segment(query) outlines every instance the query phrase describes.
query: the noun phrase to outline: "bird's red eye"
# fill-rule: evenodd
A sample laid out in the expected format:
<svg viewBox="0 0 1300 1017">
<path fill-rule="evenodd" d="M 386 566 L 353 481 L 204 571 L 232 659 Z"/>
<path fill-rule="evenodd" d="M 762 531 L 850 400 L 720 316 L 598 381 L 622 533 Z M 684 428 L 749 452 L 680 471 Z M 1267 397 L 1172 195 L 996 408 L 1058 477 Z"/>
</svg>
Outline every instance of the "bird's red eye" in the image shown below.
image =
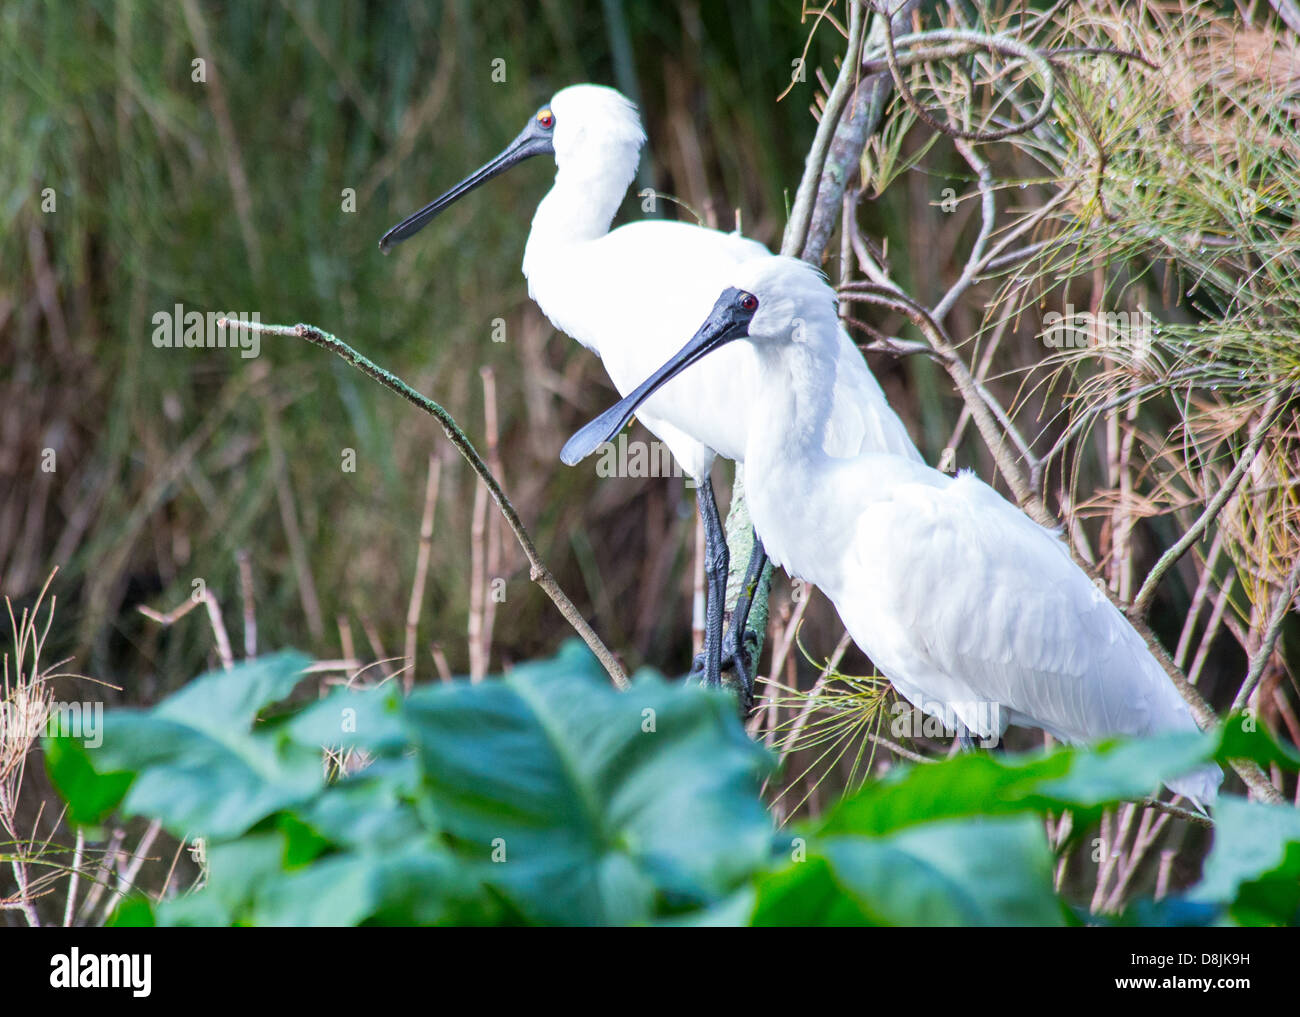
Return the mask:
<svg viewBox="0 0 1300 1017">
<path fill-rule="evenodd" d="M 759 305 L 758 299 L 753 295 L 749 293 L 743 293 L 739 300 L 739 305 L 743 310 L 751 312 L 756 310 Z"/>
<path fill-rule="evenodd" d="M 544 109 L 537 114 L 537 122 L 544 128 L 549 129 L 554 126 L 555 119 L 553 113 L 548 109 Z"/>
</svg>

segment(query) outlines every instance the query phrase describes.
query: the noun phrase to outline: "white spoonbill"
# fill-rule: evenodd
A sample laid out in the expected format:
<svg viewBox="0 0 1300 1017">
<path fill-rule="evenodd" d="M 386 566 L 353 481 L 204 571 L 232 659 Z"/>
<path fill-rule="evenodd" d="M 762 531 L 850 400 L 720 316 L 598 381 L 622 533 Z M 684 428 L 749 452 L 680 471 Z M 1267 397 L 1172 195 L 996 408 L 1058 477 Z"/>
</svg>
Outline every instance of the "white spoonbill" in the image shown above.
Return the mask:
<svg viewBox="0 0 1300 1017">
<path fill-rule="evenodd" d="M 839 326 L 834 293 L 815 268 L 795 259 L 768 257 L 741 265 L 690 342 L 636 390 L 569 440 L 561 457 L 572 465 L 625 424 L 640 402 L 671 379 L 701 369 L 728 344 L 754 349 L 760 368 L 744 459 L 750 516 L 773 561 L 821 589 L 834 603 L 851 636 L 908 701 L 952 728 L 992 740 L 1012 724 L 1041 728 L 1066 743 L 1198 728 L 1188 708 L 1137 632 L 1073 561 L 1057 535 L 1033 521 L 968 471 L 955 478 L 900 456 L 871 452 L 840 459 L 826 453 L 824 431 L 830 420 L 827 395 L 837 368 Z M 1209 765 L 1168 784 L 1200 805 L 1213 801 L 1223 774 Z"/>
<path fill-rule="evenodd" d="M 645 136 L 635 106 L 614 89 L 584 83 L 559 90 L 500 155 L 388 232 L 379 243 L 384 252 L 412 235 L 465 194 L 531 156 L 553 153 L 557 169 L 553 187 L 537 207 L 522 263 L 531 296 L 553 324 L 599 356 L 613 384 L 623 395 L 665 362 L 703 318 L 737 266 L 754 257 L 773 257 L 763 245 L 737 235 L 677 222 L 648 219 L 608 229 L 637 168 Z M 743 460 L 758 374 L 754 352 L 738 343 L 656 393 L 638 412 L 644 425 L 665 443 L 685 472 L 694 479 L 706 538 L 707 614 L 703 662 L 705 683 L 717 684 L 721 657 L 739 666 L 747 687 L 749 680 L 743 634 L 748 601 L 741 602 L 724 645 L 721 629 L 728 563 L 727 547 L 709 476 L 715 456 Z M 835 352 L 835 375 L 824 396 L 827 421 L 822 433 L 827 452 L 844 456 L 864 450 L 886 451 L 920 462 L 920 456 L 861 355 L 842 328 L 830 333 Z M 748 576 L 756 578 L 764 560 L 757 540 Z"/>
</svg>

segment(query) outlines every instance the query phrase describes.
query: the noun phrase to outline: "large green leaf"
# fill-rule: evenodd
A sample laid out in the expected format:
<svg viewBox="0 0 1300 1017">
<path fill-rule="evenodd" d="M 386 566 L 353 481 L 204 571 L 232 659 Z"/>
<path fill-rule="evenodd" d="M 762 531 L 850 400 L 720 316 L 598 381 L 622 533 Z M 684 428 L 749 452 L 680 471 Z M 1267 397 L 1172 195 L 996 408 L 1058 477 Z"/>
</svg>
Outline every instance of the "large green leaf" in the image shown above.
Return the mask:
<svg viewBox="0 0 1300 1017">
<path fill-rule="evenodd" d="M 816 842 L 808 859 L 795 862 L 761 883 L 752 923 L 759 925 L 840 925 L 853 924 L 927 926 L 988 925 L 1063 925 L 1067 915 L 1052 889 L 1052 857 L 1040 819 L 1030 816 L 1010 816 L 978 820 L 940 821 L 898 830 L 883 836 L 830 836 Z"/>
<path fill-rule="evenodd" d="M 1107 805 L 1145 795 L 1166 778 L 1196 768 L 1215 753 L 1218 735 L 1190 732 L 1095 747 L 1009 755 L 966 754 L 941 762 L 901 768 L 839 802 L 822 821 L 805 828 L 806 861 L 795 847 L 796 861 L 761 880 L 752 918 L 756 924 L 1048 925 L 1066 922 L 1070 917 L 1052 888 L 1052 856 L 1042 826 L 1043 813 L 1072 809 L 1080 830 Z"/>
<path fill-rule="evenodd" d="M 638 677 L 629 693 L 614 692 L 580 645 L 570 643 L 552 662 L 521 667 L 500 683 L 430 687 L 410 696 L 407 711 L 438 821 L 451 836 L 460 855 L 483 866 L 483 878 L 500 889 L 531 922 L 597 924 L 649 921 L 659 909 L 704 904 L 734 889 L 768 854 L 772 827 L 757 795 L 759 776 L 769 768 L 768 757 L 743 734 L 729 695 L 669 685 L 654 677 Z"/>
<path fill-rule="evenodd" d="M 407 792 L 407 785 L 417 780 L 415 760 L 382 761 L 354 776 L 330 786 L 322 793 L 296 807 L 294 818 L 334 846 L 351 849 L 395 849 L 432 830 L 428 820 L 422 822 L 412 795 Z"/>
<path fill-rule="evenodd" d="M 411 844 L 392 852 L 344 853 L 325 857 L 308 868 L 284 874 L 266 886 L 251 916 L 254 924 L 272 926 L 349 926 L 362 924 L 443 925 L 491 924 L 507 917 L 499 905 L 484 894 L 478 881 L 445 850 Z"/>
<path fill-rule="evenodd" d="M 104 716 L 102 745 L 92 749 L 65 739 L 48 740 L 46 757 L 49 774 L 79 820 L 93 821 L 118 804 L 124 812 L 157 819 L 176 836 L 228 837 L 242 832 L 278 810 L 310 797 L 324 782 L 318 751 L 293 742 L 279 731 L 256 731 L 259 710 L 290 695 L 309 660 L 289 651 L 223 671 L 207 673 L 151 710 L 112 710 Z"/>
<path fill-rule="evenodd" d="M 1227 718 L 1221 726 L 1220 744 L 1214 758 L 1226 763 L 1233 759 L 1250 759 L 1266 769 L 1272 766 L 1279 766 L 1290 771 L 1300 770 L 1300 754 L 1292 747 L 1279 742 L 1254 716 L 1246 713 L 1238 713 Z"/>
<path fill-rule="evenodd" d="M 1251 802 L 1236 796 L 1223 796 L 1215 811 L 1214 844 L 1206 862 L 1202 883 L 1188 896 L 1193 900 L 1228 904 L 1231 917 L 1243 924 L 1300 924 L 1300 811 L 1293 807 Z"/>
<path fill-rule="evenodd" d="M 1054 751 L 999 755 L 970 752 L 942 762 L 898 768 L 883 780 L 871 783 L 833 809 L 820 829 L 825 833 L 880 834 L 912 825 L 967 816 L 989 816 L 1069 810 L 1076 812 L 1076 829 L 1084 828 L 1107 805 L 1144 796 L 1155 790 L 1161 780 L 1194 768 L 1211 757 L 1217 743 L 1217 735 L 1183 732 L 1152 738 L 1105 744 L 1087 750 L 1063 748 Z"/>
<path fill-rule="evenodd" d="M 286 723 L 285 731 L 298 743 L 309 746 L 347 746 L 360 748 L 373 755 L 389 759 L 399 758 L 410 746 L 410 730 L 405 708 L 405 700 L 399 688 L 392 682 L 367 690 L 337 689 L 323 699 L 307 707 Z"/>
<path fill-rule="evenodd" d="M 160 819 L 176 834 L 206 837 L 207 886 L 151 909 L 135 898 L 120 910 L 124 924 L 156 919 L 160 924 L 294 924 L 547 922 L 596 924 L 648 922 L 718 902 L 741 886 L 770 857 L 771 825 L 756 792 L 771 759 L 743 734 L 730 697 L 640 676 L 629 693 L 615 693 L 585 648 L 571 643 L 553 660 L 521 667 L 502 681 L 429 686 L 403 698 L 392 685 L 365 692 L 340 690 L 284 718 L 258 723 L 257 713 L 290 694 L 305 661 L 284 655 L 200 679 L 152 711 L 112 711 L 105 719 L 102 749 L 52 754 L 51 771 L 82 810 L 100 817 L 108 809 Z M 360 771 L 329 783 L 323 778 L 322 747 L 362 749 L 366 763 Z"/>
</svg>

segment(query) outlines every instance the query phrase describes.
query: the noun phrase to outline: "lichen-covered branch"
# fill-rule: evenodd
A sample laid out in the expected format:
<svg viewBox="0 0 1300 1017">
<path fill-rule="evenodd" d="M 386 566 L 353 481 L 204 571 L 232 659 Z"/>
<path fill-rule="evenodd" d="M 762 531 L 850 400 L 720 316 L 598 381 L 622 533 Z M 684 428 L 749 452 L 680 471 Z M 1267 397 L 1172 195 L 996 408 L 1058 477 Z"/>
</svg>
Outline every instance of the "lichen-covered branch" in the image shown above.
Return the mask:
<svg viewBox="0 0 1300 1017">
<path fill-rule="evenodd" d="M 522 549 L 530 565 L 530 579 L 539 585 L 605 668 L 615 686 L 622 690 L 628 687 L 627 675 L 613 653 L 607 648 L 558 584 L 542 560 L 518 513 L 493 474 L 468 438 L 447 410 L 413 389 L 394 374 L 378 366 L 336 337 L 308 323 L 291 326 L 262 324 L 222 318 L 221 325 L 269 334 L 301 338 L 335 354 L 351 365 L 438 420 L 449 440 L 483 482 Z"/>
</svg>

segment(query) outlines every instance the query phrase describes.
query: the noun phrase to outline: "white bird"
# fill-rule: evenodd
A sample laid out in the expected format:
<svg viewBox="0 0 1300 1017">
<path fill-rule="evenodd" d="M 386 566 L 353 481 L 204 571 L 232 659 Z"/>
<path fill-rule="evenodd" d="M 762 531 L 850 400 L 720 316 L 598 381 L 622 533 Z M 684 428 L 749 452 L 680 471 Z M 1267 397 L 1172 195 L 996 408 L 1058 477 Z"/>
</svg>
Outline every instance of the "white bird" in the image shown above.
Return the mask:
<svg viewBox="0 0 1300 1017">
<path fill-rule="evenodd" d="M 407 238 L 468 192 L 531 156 L 553 153 L 557 169 L 554 185 L 536 209 L 522 262 L 531 296 L 554 325 L 598 355 L 618 392 L 625 394 L 669 358 L 705 316 L 737 266 L 756 257 L 773 257 L 763 245 L 735 234 L 677 222 L 648 219 L 608 229 L 635 174 L 645 136 L 635 106 L 614 89 L 584 83 L 560 90 L 501 154 L 440 197 L 390 230 L 380 242 L 382 251 Z M 720 655 L 740 665 L 746 683 L 743 636 L 747 600 L 738 607 L 723 655 L 721 630 L 728 561 L 726 540 L 709 477 L 715 456 L 743 460 L 758 374 L 754 352 L 741 343 L 719 353 L 696 371 L 663 387 L 638 412 L 644 425 L 666 445 L 695 484 L 706 535 L 707 616 L 704 667 L 706 683 L 717 683 Z M 886 451 L 920 462 L 920 455 L 846 331 L 835 328 L 836 372 L 826 391 L 825 448 L 832 454 L 847 455 L 866 450 Z M 755 579 L 764 561 L 759 551 L 747 572 Z"/>
<path fill-rule="evenodd" d="M 728 345 L 753 349 L 760 368 L 744 459 L 751 518 L 773 561 L 822 590 L 834 604 L 849 633 L 905 699 L 949 726 L 992 741 L 1011 724 L 1041 728 L 1066 743 L 1198 728 L 1191 712 L 1138 633 L 1074 562 L 1057 534 L 1039 525 L 968 471 L 954 478 L 904 457 L 873 452 L 838 459 L 826 451 L 824 432 L 829 422 L 827 392 L 837 373 L 839 324 L 833 291 L 815 268 L 795 259 L 770 257 L 741 265 L 688 345 L 634 392 L 570 439 L 561 458 L 573 465 L 623 425 L 642 400 L 670 379 L 701 370 Z M 1223 773 L 1209 765 L 1168 783 L 1199 805 L 1213 801 Z"/>
</svg>

